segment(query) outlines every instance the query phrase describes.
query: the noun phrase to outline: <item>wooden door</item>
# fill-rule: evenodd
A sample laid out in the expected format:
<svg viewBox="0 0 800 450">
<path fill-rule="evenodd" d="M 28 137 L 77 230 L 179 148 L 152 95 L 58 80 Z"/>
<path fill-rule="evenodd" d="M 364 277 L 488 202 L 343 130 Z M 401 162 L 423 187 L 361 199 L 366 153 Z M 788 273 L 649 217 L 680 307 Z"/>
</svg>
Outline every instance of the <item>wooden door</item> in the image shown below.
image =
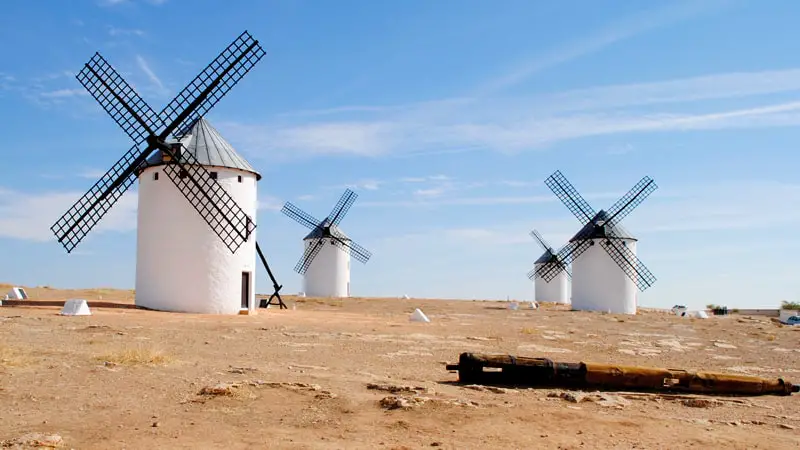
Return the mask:
<svg viewBox="0 0 800 450">
<path fill-rule="evenodd" d="M 241 309 L 249 309 L 250 287 L 250 272 L 242 272 L 242 279 L 241 296 L 242 294 L 241 303 Z"/>
</svg>

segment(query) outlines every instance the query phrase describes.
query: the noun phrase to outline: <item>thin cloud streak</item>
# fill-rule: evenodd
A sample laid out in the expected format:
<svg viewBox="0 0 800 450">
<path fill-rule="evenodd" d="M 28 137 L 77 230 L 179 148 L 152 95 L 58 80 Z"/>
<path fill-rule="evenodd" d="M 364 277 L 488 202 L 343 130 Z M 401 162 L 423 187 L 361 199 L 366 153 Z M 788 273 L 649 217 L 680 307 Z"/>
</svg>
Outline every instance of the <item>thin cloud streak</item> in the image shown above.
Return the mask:
<svg viewBox="0 0 800 450">
<path fill-rule="evenodd" d="M 220 125 L 226 135 L 257 156 L 269 153 L 280 160 L 324 156 L 401 157 L 488 150 L 511 152 L 534 149 L 572 139 L 601 135 L 669 131 L 708 130 L 792 126 L 798 124 L 799 101 L 743 106 L 736 109 L 714 110 L 705 105 L 705 111 L 700 111 L 697 102 L 718 99 L 736 99 L 800 91 L 800 67 L 783 70 L 716 74 L 647 83 L 604 86 L 522 98 L 487 99 L 479 102 L 465 98 L 416 103 L 394 107 L 356 108 L 361 112 L 354 117 L 349 107 L 339 108 L 348 119 L 336 121 L 334 113 L 322 114 L 327 120 L 314 119 L 293 123 L 246 124 L 227 122 Z M 692 112 L 644 112 L 629 108 L 663 104 L 686 106 L 691 103 Z M 452 109 L 457 113 L 444 115 L 440 112 Z"/>
<path fill-rule="evenodd" d="M 476 89 L 475 95 L 482 96 L 488 95 L 520 83 L 535 74 L 545 70 L 579 58 L 585 55 L 596 52 L 606 47 L 649 31 L 716 11 L 731 4 L 727 1 L 713 1 L 709 0 L 704 2 L 688 1 L 677 3 L 671 3 L 665 7 L 651 9 L 634 15 L 612 24 L 595 34 L 552 51 L 548 54 L 524 64 L 509 73 L 488 82 Z"/>
<path fill-rule="evenodd" d="M 145 35 L 145 31 L 138 29 L 129 29 L 119 28 L 112 26 L 108 26 L 108 32 L 110 36 L 140 36 L 140 37 Z"/>
<path fill-rule="evenodd" d="M 49 192 L 33 194 L 0 188 L 0 237 L 4 237 L 37 242 L 46 242 L 56 239 L 49 227 L 83 194 L 79 192 Z M 138 203 L 137 193 L 129 192 L 122 197 L 92 231 L 98 233 L 111 231 L 118 232 L 128 232 L 136 229 L 136 214 Z"/>
<path fill-rule="evenodd" d="M 424 199 L 428 196 L 436 196 L 437 192 L 423 192 L 419 199 L 376 201 L 365 201 L 360 203 L 359 207 L 381 208 L 382 207 L 430 207 L 453 206 L 490 206 L 503 205 L 526 204 L 546 203 L 559 201 L 552 195 L 514 196 L 459 197 L 449 198 Z M 616 198 L 618 197 L 615 193 L 613 197 L 604 195 L 605 198 Z M 583 196 L 586 198 L 597 198 L 597 196 Z"/>
<path fill-rule="evenodd" d="M 344 155 L 367 157 L 390 155 L 401 155 L 410 151 L 420 155 L 455 149 L 472 148 L 510 153 L 535 149 L 565 141 L 592 136 L 673 131 L 739 129 L 800 125 L 800 102 L 783 103 L 700 114 L 678 114 L 674 113 L 642 114 L 614 112 L 587 114 L 544 116 L 531 115 L 526 118 L 510 117 L 507 112 L 498 111 L 495 120 L 442 123 L 363 122 L 359 123 L 313 123 L 280 128 L 270 126 L 225 124 L 225 132 L 231 141 L 255 154 L 287 159 L 302 157 Z"/>
<path fill-rule="evenodd" d="M 150 67 L 146 61 L 141 55 L 136 55 L 136 61 L 138 66 L 151 82 L 153 84 L 161 91 L 165 91 L 165 87 L 160 79 L 154 72 Z"/>
</svg>

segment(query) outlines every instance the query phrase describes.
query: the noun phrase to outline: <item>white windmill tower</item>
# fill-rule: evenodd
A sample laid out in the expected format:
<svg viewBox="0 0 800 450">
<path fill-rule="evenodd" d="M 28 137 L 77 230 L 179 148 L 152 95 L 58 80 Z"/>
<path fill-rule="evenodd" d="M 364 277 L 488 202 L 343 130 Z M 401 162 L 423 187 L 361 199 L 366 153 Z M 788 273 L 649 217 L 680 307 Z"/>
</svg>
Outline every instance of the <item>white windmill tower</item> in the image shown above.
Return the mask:
<svg viewBox="0 0 800 450">
<path fill-rule="evenodd" d="M 558 258 L 554 250 L 542 237 L 535 229 L 530 233 L 544 249 L 544 253 L 534 262 L 534 268 L 528 274 L 528 278 L 534 281 L 535 289 L 535 300 L 538 302 L 550 302 L 562 304 L 566 304 L 570 303 L 569 296 L 569 279 L 570 275 L 569 271 L 566 267 Z M 541 277 L 537 272 L 544 266 L 556 266 L 555 268 L 560 269 L 554 277 L 548 281 Z"/>
<path fill-rule="evenodd" d="M 358 195 L 348 188 L 327 217 L 321 221 L 288 202 L 284 206 L 281 211 L 312 231 L 303 239 L 304 253 L 295 267 L 295 271 L 303 275 L 303 288 L 306 295 L 313 297 L 350 297 L 350 256 L 363 263 L 367 263 L 371 253 L 353 241 L 338 227 Z"/>
<path fill-rule="evenodd" d="M 536 270 L 536 274 L 549 282 L 561 272 L 566 265 L 572 263 L 572 309 L 581 310 L 608 311 L 614 313 L 635 314 L 637 309 L 637 290 L 645 290 L 655 282 L 655 277 L 636 256 L 637 240 L 621 227 L 620 221 L 626 216 L 657 188 L 655 182 L 646 176 L 607 211 L 602 210 L 596 213 L 558 170 L 544 182 L 567 207 L 585 225 L 556 255 L 561 265 L 543 266 Z"/>
<path fill-rule="evenodd" d="M 136 286 L 136 305 L 151 309 L 185 312 L 235 314 L 241 309 L 254 310 L 257 306 L 254 301 L 256 251 L 255 232 L 233 253 L 227 249 L 227 242 L 219 237 L 206 223 L 191 204 L 186 201 L 180 190 L 163 175 L 164 165 L 170 163 L 170 156 L 158 150 L 138 172 L 139 183 L 138 198 Z M 262 178 L 245 159 L 241 157 L 207 120 L 201 117 L 173 150 L 180 159 L 189 153 L 231 197 L 249 218 L 257 217 L 257 181 Z"/>
<path fill-rule="evenodd" d="M 264 55 L 264 51 L 246 31 L 238 37 L 157 115 L 130 86 L 97 52 L 76 77 L 135 143 L 50 229 L 70 253 L 139 177 L 139 197 L 137 245 L 136 305 L 150 309 L 198 313 L 236 314 L 243 310 L 255 313 L 254 291 L 255 251 L 267 263 L 255 240 L 255 223 L 257 199 L 256 183 L 260 176 L 219 134 L 203 117 Z M 272 278 L 277 293 L 280 287 Z"/>
</svg>

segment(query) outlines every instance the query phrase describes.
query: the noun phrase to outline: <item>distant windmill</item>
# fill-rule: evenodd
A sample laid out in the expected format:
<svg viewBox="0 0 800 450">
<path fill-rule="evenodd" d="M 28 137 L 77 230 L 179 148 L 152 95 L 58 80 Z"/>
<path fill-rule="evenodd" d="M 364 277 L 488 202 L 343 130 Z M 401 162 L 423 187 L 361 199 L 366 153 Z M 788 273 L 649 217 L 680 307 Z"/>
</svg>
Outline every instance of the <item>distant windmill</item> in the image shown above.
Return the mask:
<svg viewBox="0 0 800 450">
<path fill-rule="evenodd" d="M 542 265 L 536 271 L 536 275 L 549 282 L 560 273 L 568 264 L 572 264 L 572 309 L 585 310 L 610 311 L 614 313 L 636 314 L 637 305 L 637 289 L 644 291 L 656 281 L 655 277 L 636 256 L 637 242 L 619 223 L 658 187 L 648 176 L 642 179 L 607 211 L 595 212 L 560 172 L 556 171 L 544 182 L 578 219 L 584 226 L 569 242 L 556 253 L 556 257 L 561 264 Z"/>
<path fill-rule="evenodd" d="M 76 76 L 80 82 L 133 141 L 133 146 L 50 228 L 67 251 L 71 252 L 138 178 L 139 184 L 137 231 L 136 305 L 151 309 L 199 313 L 236 314 L 243 310 L 255 312 L 255 251 L 265 260 L 255 240 L 257 192 L 256 181 L 261 177 L 202 117 L 266 54 L 257 41 L 245 30 L 158 114 L 149 106 L 100 54 L 96 53 Z M 273 278 L 276 297 L 281 288 Z M 169 179 L 159 181 L 160 171 Z"/>
<path fill-rule="evenodd" d="M 357 197 L 357 195 L 348 188 L 327 217 L 321 221 L 288 202 L 284 205 L 282 212 L 306 227 L 312 230 L 304 239 L 304 253 L 295 267 L 295 271 L 304 275 L 303 288 L 306 295 L 316 297 L 350 297 L 350 256 L 363 263 L 367 262 L 372 254 L 354 242 L 341 231 L 339 225 Z"/>
<path fill-rule="evenodd" d="M 559 258 L 553 249 L 542 237 L 536 230 L 532 230 L 530 234 L 533 236 L 544 250 L 544 252 L 534 263 L 534 268 L 528 272 L 528 278 L 535 282 L 535 300 L 538 302 L 551 302 L 563 304 L 570 304 L 569 295 L 569 278 L 571 275 L 565 264 Z M 548 281 L 542 278 L 537 271 L 544 266 L 556 271 L 556 275 Z"/>
</svg>

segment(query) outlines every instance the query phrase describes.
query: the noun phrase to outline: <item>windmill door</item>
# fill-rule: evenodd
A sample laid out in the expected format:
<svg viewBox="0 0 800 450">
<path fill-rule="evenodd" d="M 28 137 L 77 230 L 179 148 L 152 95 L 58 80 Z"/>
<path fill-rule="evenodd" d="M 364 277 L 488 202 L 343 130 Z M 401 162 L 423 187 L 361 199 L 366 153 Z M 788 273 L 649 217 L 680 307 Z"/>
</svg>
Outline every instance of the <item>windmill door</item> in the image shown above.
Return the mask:
<svg viewBox="0 0 800 450">
<path fill-rule="evenodd" d="M 249 309 L 250 287 L 250 272 L 242 272 L 241 303 L 241 309 Z"/>
</svg>

